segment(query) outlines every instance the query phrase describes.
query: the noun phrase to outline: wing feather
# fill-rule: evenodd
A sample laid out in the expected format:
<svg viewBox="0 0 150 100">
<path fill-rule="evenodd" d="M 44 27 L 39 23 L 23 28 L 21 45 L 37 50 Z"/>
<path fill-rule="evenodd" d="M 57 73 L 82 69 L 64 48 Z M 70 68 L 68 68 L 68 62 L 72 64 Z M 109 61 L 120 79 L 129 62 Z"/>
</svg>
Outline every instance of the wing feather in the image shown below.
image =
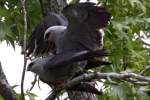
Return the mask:
<svg viewBox="0 0 150 100">
<path fill-rule="evenodd" d="M 44 34 L 47 28 L 48 28 L 55 25 L 63 25 L 67 26 L 67 22 L 68 23 L 64 16 L 60 14 L 50 13 L 41 21 L 41 23 L 37 25 L 29 38 L 29 42 L 27 44 L 27 49 L 26 47 L 27 52 L 27 56 L 32 55 L 30 54 L 36 55 L 34 56 L 46 54 L 50 52 L 54 52 L 53 51 L 55 48 L 54 43 L 50 43 L 45 41 L 44 38 Z"/>
</svg>

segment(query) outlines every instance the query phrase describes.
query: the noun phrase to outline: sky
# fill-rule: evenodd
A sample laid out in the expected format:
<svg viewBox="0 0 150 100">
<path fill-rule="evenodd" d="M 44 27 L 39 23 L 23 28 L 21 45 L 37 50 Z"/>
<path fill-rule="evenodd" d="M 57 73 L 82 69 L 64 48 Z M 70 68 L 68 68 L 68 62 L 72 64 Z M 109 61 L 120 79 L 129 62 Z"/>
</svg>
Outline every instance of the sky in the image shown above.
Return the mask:
<svg viewBox="0 0 150 100">
<path fill-rule="evenodd" d="M 7 43 L 5 41 L 1 43 L 0 44 L 0 59 L 3 69 L 8 81 L 12 87 L 14 85 L 20 85 L 21 81 L 21 78 L 23 66 L 23 55 L 21 55 L 21 48 L 17 45 L 16 44 L 15 50 L 11 47 L 13 46 L 7 45 Z M 34 91 L 30 91 L 38 95 L 39 97 L 38 96 L 37 100 L 43 100 L 43 98 L 47 97 L 50 92 L 51 89 L 45 84 L 44 84 L 40 82 L 41 91 L 40 88 L 39 90 L 37 83 L 36 85 L 33 90 Z M 31 87 L 31 83 L 34 79 L 34 74 L 30 72 L 26 72 L 25 83 L 24 81 L 25 85 L 24 83 L 25 90 L 24 88 L 25 91 L 29 89 Z M 18 88 L 15 88 L 16 92 L 20 93 L 20 86 L 16 87 Z"/>
</svg>

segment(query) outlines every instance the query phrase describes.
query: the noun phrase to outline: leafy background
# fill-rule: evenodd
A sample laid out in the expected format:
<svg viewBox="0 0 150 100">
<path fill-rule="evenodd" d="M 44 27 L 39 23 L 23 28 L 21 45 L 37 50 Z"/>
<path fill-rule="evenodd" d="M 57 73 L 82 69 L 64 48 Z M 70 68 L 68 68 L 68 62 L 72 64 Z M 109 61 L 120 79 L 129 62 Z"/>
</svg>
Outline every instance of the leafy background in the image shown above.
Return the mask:
<svg viewBox="0 0 150 100">
<path fill-rule="evenodd" d="M 124 71 L 140 73 L 145 67 L 150 65 L 150 60 L 149 62 L 150 56 L 150 38 L 149 40 L 150 35 L 149 30 L 150 32 L 150 0 L 98 0 L 98 4 L 104 6 L 110 11 L 112 15 L 112 19 L 110 23 L 104 30 L 105 34 L 104 41 L 104 48 L 106 48 L 110 50 L 112 54 L 113 55 L 108 58 L 112 63 L 112 65 L 108 67 L 105 67 L 101 69 L 102 70 L 98 69 L 97 70 L 105 72 L 120 72 Z M 22 48 L 23 44 L 23 38 L 25 34 L 26 34 L 28 38 L 35 27 L 40 21 L 42 19 L 42 15 L 39 1 L 37 0 L 27 0 L 27 12 L 28 32 L 24 34 L 23 27 L 24 27 L 23 20 L 23 15 L 21 9 L 21 5 L 19 1 L 17 0 L 0 0 L 0 41 L 2 41 L 6 40 L 9 45 L 10 43 L 14 49 L 16 44 L 19 44 Z M 150 86 L 142 86 L 129 84 L 128 82 L 125 82 L 117 80 L 117 84 L 110 84 L 109 82 L 105 81 L 104 82 L 103 90 L 105 95 L 99 96 L 100 100 L 149 100 L 150 98 Z M 144 75 L 150 76 L 150 75 L 149 71 Z M 32 98 L 35 96 L 30 94 Z M 143 40 L 147 40 L 148 41 L 143 41 Z"/>
</svg>

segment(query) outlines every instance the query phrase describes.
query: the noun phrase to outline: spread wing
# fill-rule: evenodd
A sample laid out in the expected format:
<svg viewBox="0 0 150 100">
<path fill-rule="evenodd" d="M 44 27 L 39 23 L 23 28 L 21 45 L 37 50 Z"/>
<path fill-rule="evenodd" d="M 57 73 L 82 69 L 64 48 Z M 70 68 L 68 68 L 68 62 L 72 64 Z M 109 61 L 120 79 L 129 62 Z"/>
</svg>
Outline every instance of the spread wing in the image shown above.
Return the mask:
<svg viewBox="0 0 150 100">
<path fill-rule="evenodd" d="M 87 25 L 87 27 L 91 27 L 92 30 L 97 29 L 103 28 L 107 25 L 111 18 L 111 14 L 106 10 L 106 8 L 99 6 L 98 7 L 95 3 L 87 2 L 85 3 L 81 3 L 69 5 L 63 9 L 62 13 L 69 19 L 70 19 L 69 22 L 69 24 L 73 24 L 76 23 L 72 20 L 75 19 L 76 21 L 80 21 L 78 22 L 83 23 Z"/>
<path fill-rule="evenodd" d="M 76 52 L 72 51 L 64 53 L 61 53 L 56 55 L 51 59 L 48 60 L 44 67 L 46 69 L 54 68 L 59 67 L 57 68 L 64 66 L 72 64 L 75 62 L 83 61 L 85 60 L 92 59 L 96 57 L 102 57 L 110 55 L 107 51 L 103 50 L 92 51 L 88 51 L 84 50 L 85 51 Z M 90 67 L 87 67 L 88 70 Z"/>
<path fill-rule="evenodd" d="M 102 35 L 99 31 L 99 29 L 103 28 L 107 25 L 111 18 L 111 15 L 105 8 L 97 6 L 93 3 L 88 2 L 86 3 L 82 3 L 71 5 L 68 6 L 64 8 L 62 12 L 67 19 L 68 19 L 69 23 L 69 25 L 67 31 L 68 32 L 66 37 L 71 38 L 80 43 L 81 45 L 90 50 L 92 50 L 102 45 L 101 44 Z"/>
<path fill-rule="evenodd" d="M 45 17 L 44 18 L 41 22 L 41 23 L 37 25 L 29 38 L 29 42 L 27 44 L 27 49 L 26 47 L 27 55 L 28 56 L 32 55 L 30 54 L 36 55 L 34 56 L 46 54 L 51 51 L 52 53 L 53 51 L 55 48 L 55 47 L 54 43 L 50 43 L 45 41 L 44 38 L 44 33 L 46 30 L 48 28 L 52 26 L 58 25 L 62 25 L 67 26 L 68 22 L 64 16 L 62 14 L 48 13 L 49 14 Z"/>
<path fill-rule="evenodd" d="M 52 26 L 59 25 L 63 25 L 67 26 L 67 29 L 66 34 L 64 40 L 63 46 L 61 44 L 61 46 L 66 48 L 67 50 L 68 48 L 71 50 L 76 49 L 74 45 L 77 44 L 76 46 L 81 47 L 82 47 L 83 50 L 96 50 L 94 49 L 101 46 L 101 44 L 102 34 L 97 30 L 104 27 L 105 27 L 109 21 L 111 17 L 110 13 L 105 9 L 106 8 L 96 6 L 94 3 L 86 2 L 88 3 L 81 3 L 67 6 L 62 10 L 63 15 L 61 14 L 49 13 L 35 29 L 32 33 L 29 39 L 26 50 L 27 50 L 27 56 L 31 55 L 32 54 L 37 55 L 41 55 L 46 54 L 50 52 L 53 52 L 56 48 L 54 43 L 52 42 L 48 42 L 44 40 L 44 34 L 46 30 L 47 29 Z M 69 26 L 68 24 L 69 22 Z"/>
</svg>

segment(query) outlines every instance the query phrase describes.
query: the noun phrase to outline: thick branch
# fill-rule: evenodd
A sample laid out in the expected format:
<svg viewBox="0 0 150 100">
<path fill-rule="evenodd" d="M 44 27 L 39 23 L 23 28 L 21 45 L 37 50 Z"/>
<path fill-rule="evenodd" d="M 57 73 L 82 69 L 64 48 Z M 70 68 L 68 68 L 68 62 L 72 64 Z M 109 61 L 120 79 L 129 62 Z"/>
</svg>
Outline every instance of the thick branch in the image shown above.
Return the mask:
<svg viewBox="0 0 150 100">
<path fill-rule="evenodd" d="M 62 89 L 66 89 L 78 84 L 81 82 L 86 81 L 90 81 L 94 79 L 104 79 L 108 80 L 108 77 L 111 79 L 123 80 L 129 82 L 133 84 L 144 85 L 150 85 L 150 78 L 148 77 L 133 73 L 113 73 L 115 72 L 109 73 L 103 73 L 96 72 L 92 73 L 84 74 L 73 79 L 64 85 L 64 87 L 62 87 Z M 54 96 L 57 97 L 55 96 L 59 93 L 57 92 L 53 92 L 52 95 L 54 100 Z M 51 98 L 51 95 L 48 97 Z M 46 100 L 50 100 L 52 99 L 48 99 Z"/>
<path fill-rule="evenodd" d="M 149 43 L 142 40 L 143 44 L 147 45 L 145 46 L 150 46 L 150 44 Z"/>
<path fill-rule="evenodd" d="M 45 16 L 49 13 L 47 12 L 51 12 L 60 13 L 65 6 L 67 5 L 66 0 L 39 0 L 41 7 L 41 9 L 44 17 Z"/>
<path fill-rule="evenodd" d="M 109 79 L 106 77 L 110 77 L 112 79 L 116 79 L 123 80 L 127 81 L 127 79 L 135 79 L 138 83 L 138 81 L 141 82 L 145 82 L 149 84 L 150 84 L 150 78 L 145 76 L 140 75 L 133 73 L 119 73 L 121 74 L 117 73 L 112 73 L 114 72 L 110 73 L 102 73 L 96 72 L 98 73 L 94 73 L 84 74 L 76 78 L 75 78 L 66 84 L 66 87 L 70 87 L 79 83 L 79 82 L 92 80 L 95 79 Z"/>
<path fill-rule="evenodd" d="M 7 80 L 2 68 L 1 63 L 0 64 L 0 95 L 2 95 L 5 100 L 17 100 L 17 97 L 15 93 L 12 89 Z"/>
</svg>

